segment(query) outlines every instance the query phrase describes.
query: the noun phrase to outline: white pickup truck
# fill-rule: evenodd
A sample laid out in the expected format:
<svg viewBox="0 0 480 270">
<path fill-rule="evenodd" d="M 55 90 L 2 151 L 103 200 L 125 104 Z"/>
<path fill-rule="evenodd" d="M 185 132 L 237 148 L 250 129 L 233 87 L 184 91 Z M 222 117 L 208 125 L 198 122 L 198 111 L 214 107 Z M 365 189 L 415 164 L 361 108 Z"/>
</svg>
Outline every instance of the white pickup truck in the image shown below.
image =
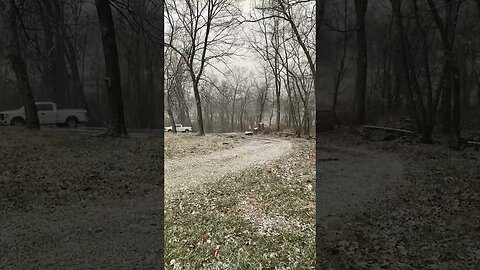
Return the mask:
<svg viewBox="0 0 480 270">
<path fill-rule="evenodd" d="M 187 133 L 192 131 L 192 127 L 186 127 L 181 125 L 183 124 L 175 124 L 176 130 L 178 132 L 183 132 Z M 164 130 L 167 132 L 171 132 L 173 131 L 172 126 L 168 126 L 167 128 L 166 126 Z"/>
<path fill-rule="evenodd" d="M 41 125 L 56 125 L 58 126 L 65 125 L 69 127 L 77 127 L 79 123 L 84 123 L 88 121 L 87 114 L 87 110 L 77 109 L 57 109 L 56 103 L 50 102 L 35 102 L 37 108 L 37 112 L 39 120 Z M 25 124 L 25 111 L 23 106 L 17 110 L 5 111 L 0 112 L 0 125 L 9 125 L 20 126 Z"/>
</svg>

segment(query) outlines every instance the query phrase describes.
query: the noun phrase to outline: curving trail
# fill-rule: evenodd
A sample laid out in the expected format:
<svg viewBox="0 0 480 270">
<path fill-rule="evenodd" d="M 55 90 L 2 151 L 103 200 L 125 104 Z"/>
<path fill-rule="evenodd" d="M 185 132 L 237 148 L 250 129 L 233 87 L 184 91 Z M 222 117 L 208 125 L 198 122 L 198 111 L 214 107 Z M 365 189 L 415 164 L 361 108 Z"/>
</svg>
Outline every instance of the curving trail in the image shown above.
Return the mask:
<svg viewBox="0 0 480 270">
<path fill-rule="evenodd" d="M 165 160 L 165 192 L 166 196 L 173 192 L 180 190 L 191 189 L 207 183 L 212 183 L 219 180 L 229 174 L 238 172 L 261 165 L 269 161 L 277 159 L 289 153 L 292 148 L 291 142 L 284 140 L 269 138 L 256 138 L 244 145 L 227 150 L 217 151 L 207 155 Z"/>
</svg>

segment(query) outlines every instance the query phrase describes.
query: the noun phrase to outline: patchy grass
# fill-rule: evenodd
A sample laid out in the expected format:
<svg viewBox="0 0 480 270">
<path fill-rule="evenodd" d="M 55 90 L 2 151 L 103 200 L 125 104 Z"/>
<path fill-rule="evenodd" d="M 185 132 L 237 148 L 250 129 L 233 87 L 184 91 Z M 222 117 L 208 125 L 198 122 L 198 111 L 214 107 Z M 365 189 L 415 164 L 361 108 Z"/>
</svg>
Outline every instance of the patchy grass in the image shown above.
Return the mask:
<svg viewBox="0 0 480 270">
<path fill-rule="evenodd" d="M 477 269 L 480 264 L 480 154 L 471 149 L 458 152 L 450 150 L 440 145 L 421 145 L 401 141 L 369 143 L 353 137 L 335 135 L 335 139 L 327 135 L 320 138 L 326 143 L 352 146 L 361 144 L 365 147 L 398 153 L 407 166 L 406 176 L 409 184 L 394 197 L 372 204 L 369 210 L 346 218 L 334 226 L 322 224 L 320 242 L 321 269 Z"/>
<path fill-rule="evenodd" d="M 315 151 L 313 141 L 295 140 L 292 154 L 278 161 L 268 163 L 262 166 L 227 177 L 213 185 L 205 186 L 197 190 L 186 192 L 178 192 L 166 198 L 165 205 L 165 255 L 166 269 L 314 269 L 315 255 L 314 234 L 315 204 Z"/>
<path fill-rule="evenodd" d="M 193 134 L 184 134 L 180 133 L 176 134 L 170 133 L 165 133 L 165 158 L 174 158 L 188 156 L 207 154 L 218 150 L 229 149 L 233 148 L 246 142 L 247 141 L 244 136 L 239 135 L 230 137 L 206 134 L 206 136 L 197 136 Z"/>
</svg>

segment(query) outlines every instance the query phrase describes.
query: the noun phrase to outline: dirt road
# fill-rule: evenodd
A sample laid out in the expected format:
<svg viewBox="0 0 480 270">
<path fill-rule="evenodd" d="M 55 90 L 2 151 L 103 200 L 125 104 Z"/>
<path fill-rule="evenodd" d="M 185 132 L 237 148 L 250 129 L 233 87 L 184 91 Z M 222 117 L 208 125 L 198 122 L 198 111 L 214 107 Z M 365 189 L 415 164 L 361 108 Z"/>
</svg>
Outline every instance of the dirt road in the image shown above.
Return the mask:
<svg viewBox="0 0 480 270">
<path fill-rule="evenodd" d="M 261 165 L 271 160 L 277 159 L 287 154 L 291 149 L 293 145 L 289 141 L 270 138 L 252 138 L 250 142 L 241 146 L 226 150 L 218 151 L 207 155 L 165 160 L 165 192 L 167 197 L 170 192 L 186 189 L 194 188 L 206 183 L 217 181 L 229 174 L 238 172 Z"/>
<path fill-rule="evenodd" d="M 403 171 L 403 166 L 397 157 L 390 154 L 357 148 L 329 147 L 317 148 L 317 157 L 320 161 L 320 165 L 317 169 L 317 176 L 319 183 L 316 187 L 319 200 L 321 207 L 317 209 L 317 213 L 324 222 L 332 222 L 340 218 L 344 214 L 358 211 L 367 206 L 369 202 L 385 198 L 387 194 L 395 189 L 401 182 Z"/>
</svg>

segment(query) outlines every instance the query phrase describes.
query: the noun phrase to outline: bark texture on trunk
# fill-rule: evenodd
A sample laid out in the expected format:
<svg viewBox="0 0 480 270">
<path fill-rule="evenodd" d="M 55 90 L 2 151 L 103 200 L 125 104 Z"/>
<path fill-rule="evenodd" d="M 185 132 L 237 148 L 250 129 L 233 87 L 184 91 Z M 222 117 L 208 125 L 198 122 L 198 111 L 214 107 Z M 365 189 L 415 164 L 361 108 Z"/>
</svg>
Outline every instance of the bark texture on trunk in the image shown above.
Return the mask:
<svg viewBox="0 0 480 270">
<path fill-rule="evenodd" d="M 316 110 L 315 114 L 316 132 L 319 131 L 318 127 L 320 127 L 319 123 L 320 119 L 318 111 L 320 110 L 318 106 L 322 101 L 320 97 L 320 82 L 321 80 L 318 65 L 320 61 L 320 53 L 316 53 L 314 81 L 315 91 Z M 316 50 L 319 51 L 319 46 L 321 39 L 320 30 L 324 14 L 324 9 L 326 0 L 317 0 L 316 11 Z M 317 252 L 317 258 L 318 258 L 319 254 Z M 319 259 L 317 259 L 317 262 L 318 264 Z"/>
<path fill-rule="evenodd" d="M 125 120 L 121 87 L 119 62 L 113 17 L 109 0 L 96 0 L 95 2 L 101 28 L 106 71 L 106 77 L 105 79 L 109 104 L 109 116 L 108 131 L 103 135 L 115 137 L 127 136 L 127 132 L 125 124 Z"/>
<path fill-rule="evenodd" d="M 366 97 L 367 75 L 367 47 L 366 34 L 365 17 L 367 9 L 368 4 L 368 0 L 355 0 L 356 22 L 356 30 L 357 52 L 356 62 L 357 68 L 356 78 L 355 99 L 355 109 L 356 123 L 361 124 L 365 122 L 366 110 Z"/>
<path fill-rule="evenodd" d="M 203 116 L 202 111 L 201 98 L 200 96 L 198 83 L 194 83 L 194 94 L 196 102 L 197 114 L 198 130 L 199 128 L 198 135 L 200 136 L 204 136 L 205 134 L 204 129 Z"/>
</svg>

